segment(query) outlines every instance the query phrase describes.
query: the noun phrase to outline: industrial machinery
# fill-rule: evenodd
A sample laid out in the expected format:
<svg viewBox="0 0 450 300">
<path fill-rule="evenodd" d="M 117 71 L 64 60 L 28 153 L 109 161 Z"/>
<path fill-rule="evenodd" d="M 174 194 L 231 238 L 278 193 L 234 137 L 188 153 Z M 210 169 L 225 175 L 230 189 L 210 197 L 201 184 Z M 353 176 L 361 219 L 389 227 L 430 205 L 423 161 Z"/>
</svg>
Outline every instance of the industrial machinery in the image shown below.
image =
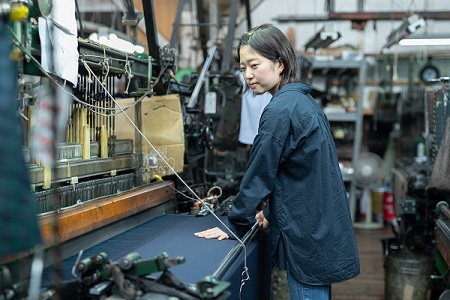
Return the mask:
<svg viewBox="0 0 450 300">
<path fill-rule="evenodd" d="M 390 241 L 393 247 L 389 247 L 385 261 L 386 271 L 386 295 L 394 295 L 403 292 L 402 288 L 409 285 L 415 286 L 414 295 L 420 296 L 429 293 L 431 298 L 448 299 L 449 242 L 450 238 L 448 220 L 448 196 L 429 186 L 432 169 L 432 165 L 440 162 L 436 161 L 437 150 L 445 135 L 445 122 L 448 112 L 446 102 L 448 86 L 448 77 L 442 77 L 430 80 L 432 82 L 442 82 L 442 86 L 437 89 L 430 87 L 424 93 L 425 129 L 423 134 L 425 141 L 425 157 L 398 159 L 395 164 L 395 172 L 393 180 L 393 187 L 395 203 L 395 212 L 399 226 L 394 232 L 396 237 Z M 408 274 L 416 274 L 417 281 Z M 408 267 L 410 273 L 404 272 Z"/>
<path fill-rule="evenodd" d="M 104 251 L 81 259 L 72 267 L 76 280 L 69 281 L 40 282 L 40 275 L 48 268 L 54 268 L 56 276 L 63 260 L 79 252 L 163 214 L 176 212 L 179 207 L 178 194 L 186 197 L 185 191 L 198 200 L 188 199 L 187 204 L 199 208 L 198 217 L 220 208 L 225 215 L 228 201 L 219 206 L 217 194 L 210 194 L 211 186 L 204 180 L 201 160 L 207 150 L 212 150 L 215 130 L 213 119 L 204 113 L 203 85 L 209 65 L 214 58 L 215 46 L 211 49 L 201 75 L 193 74 L 188 82 L 176 82 L 176 50 L 170 46 L 159 48 L 152 1 L 143 1 L 143 14 L 135 12 L 133 1 L 124 1 L 127 9 L 121 22 L 133 31 L 144 16 L 149 54 L 130 53 L 77 35 L 77 31 L 84 28 L 80 19 L 68 24 L 55 11 L 67 10 L 74 15 L 80 15 L 77 7 L 61 8 L 61 2 L 43 1 L 7 1 L 1 3 L 2 24 L 9 34 L 1 36 L 10 43 L 3 43 L 2 59 L 9 61 L 11 53 L 18 72 L 8 74 L 12 80 L 19 78 L 18 96 L 9 93 L 10 106 L 20 118 L 22 145 L 16 144 L 15 154 L 24 154 L 25 161 L 19 161 L 24 171 L 28 170 L 23 179 L 24 186 L 32 188 L 28 193 L 29 204 L 19 208 L 30 213 L 30 224 L 40 228 L 41 240 L 39 244 L 38 231 L 29 231 L 36 234 L 36 239 L 21 240 L 19 247 L 9 248 L 2 240 L 0 268 L 0 299 L 21 299 L 25 297 L 36 299 L 105 299 L 168 299 L 173 296 L 182 299 L 227 299 L 229 285 L 222 277 L 257 230 L 256 225 L 233 249 L 214 273 L 206 276 L 195 285 L 185 284 L 172 275 L 168 268 L 184 263 L 184 257 L 169 258 L 165 253 L 149 259 L 133 251 L 117 261 L 112 261 Z M 6 17 L 19 14 L 16 6 L 24 11 L 15 23 Z M 230 63 L 231 52 L 224 55 L 224 70 Z M 155 127 L 151 127 L 155 114 L 161 117 Z M 174 133 L 166 134 L 165 129 L 170 125 Z M 64 50 L 65 41 L 73 47 Z M 70 26 L 79 21 L 78 29 Z M 226 75 L 221 81 L 231 80 Z M 153 275 L 162 273 L 156 280 Z M 234 11 L 239 1 L 234 1 Z M 200 201 L 205 195 L 208 201 Z"/>
<path fill-rule="evenodd" d="M 169 258 L 167 253 L 162 253 L 158 256 L 150 259 L 142 259 L 138 253 L 130 253 L 115 263 L 108 261 L 107 253 L 100 253 L 77 262 L 74 268 L 74 272 L 79 278 L 81 285 L 81 299 L 101 299 L 106 296 L 117 295 L 121 299 L 134 299 L 138 297 L 142 299 L 172 299 L 169 297 L 177 297 L 181 299 L 226 299 L 231 295 L 227 290 L 229 283 L 221 280 L 226 272 L 239 256 L 243 248 L 243 244 L 237 243 L 223 260 L 212 274 L 206 276 L 195 284 L 187 284 L 179 281 L 168 269 L 185 262 L 184 257 Z M 245 246 L 257 231 L 259 225 L 255 224 L 241 240 Z M 147 275 L 162 272 L 158 277 L 152 278 Z"/>
<path fill-rule="evenodd" d="M 73 280 L 39 286 L 39 290 L 34 290 L 35 278 L 20 283 L 14 282 L 9 268 L 3 265 L 1 269 L 0 283 L 2 299 L 21 299 L 25 297 L 32 297 L 36 299 L 89 299 L 185 299 L 189 300 L 204 299 L 228 299 L 232 294 L 227 290 L 231 283 L 223 280 L 225 274 L 240 256 L 241 252 L 253 238 L 258 229 L 258 223 L 254 225 L 236 245 L 231 249 L 212 273 L 203 277 L 196 283 L 185 283 L 178 279 L 169 269 L 185 263 L 185 258 L 181 256 L 170 258 L 166 252 L 154 257 L 146 259 L 136 252 L 129 253 L 117 261 L 110 260 L 107 253 L 102 252 L 83 258 L 81 251 L 72 269 Z M 241 288 L 248 279 L 248 269 L 245 267 L 242 273 Z"/>
</svg>

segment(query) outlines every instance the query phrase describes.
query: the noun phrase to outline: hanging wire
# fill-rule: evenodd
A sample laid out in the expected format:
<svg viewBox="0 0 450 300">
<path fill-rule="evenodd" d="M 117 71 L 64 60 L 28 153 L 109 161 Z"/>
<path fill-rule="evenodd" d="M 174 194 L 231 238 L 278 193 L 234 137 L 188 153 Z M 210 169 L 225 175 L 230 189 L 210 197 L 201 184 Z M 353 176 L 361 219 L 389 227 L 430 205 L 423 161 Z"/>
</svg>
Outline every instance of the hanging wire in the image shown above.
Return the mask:
<svg viewBox="0 0 450 300">
<path fill-rule="evenodd" d="M 128 80 L 126 88 L 124 92 L 126 94 L 128 94 L 129 87 L 133 77 L 135 76 L 132 73 L 131 64 L 128 59 L 128 55 L 126 55 L 126 60 L 124 68 L 125 70 L 125 74 Z"/>
<path fill-rule="evenodd" d="M 121 109 L 125 116 L 139 134 L 155 152 L 158 156 L 168 167 L 171 171 L 189 191 L 194 195 L 197 200 L 202 201 L 202 200 L 191 188 L 172 167 L 154 146 L 147 138 L 133 121 L 117 102 L 110 94 L 108 90 L 105 89 L 106 92 L 120 109 Z M 240 243 L 243 248 L 244 252 L 244 271 L 242 274 L 242 282 L 245 282 L 249 277 L 245 278 L 244 275 L 248 273 L 247 264 L 247 251 L 245 243 L 232 231 L 230 229 L 215 213 L 208 205 L 203 205 L 216 219 L 221 225 L 225 227 L 230 234 Z M 95 74 L 93 74 L 94 78 L 98 81 L 101 86 L 102 84 Z M 241 283 L 242 288 L 243 283 Z"/>
<path fill-rule="evenodd" d="M 105 91 L 108 95 L 115 103 L 135 129 L 147 143 L 163 162 L 167 165 L 170 170 L 181 182 L 195 197 L 197 200 L 201 201 L 201 199 L 190 187 L 173 168 L 161 154 L 147 138 L 133 121 L 109 92 L 105 87 Z M 215 213 L 210 209 L 210 213 L 214 215 L 217 220 L 231 233 L 231 235 L 243 245 L 245 246 L 243 242 L 228 228 L 218 216 L 214 214 Z M 93 75 L 95 79 L 101 86 L 103 85 L 97 76 L 94 73 Z"/>
<path fill-rule="evenodd" d="M 415 4 L 415 0 L 411 0 L 409 6 L 408 10 L 411 11 L 413 11 L 412 8 Z"/>
<path fill-rule="evenodd" d="M 122 107 L 111 94 L 103 82 L 95 74 L 84 59 L 80 57 L 80 60 L 85 67 L 89 74 L 89 80 L 95 79 L 101 89 L 103 89 L 107 95 L 115 104 L 118 108 L 110 108 L 110 109 L 86 103 L 86 102 L 79 99 L 72 93 L 68 92 L 68 90 L 63 88 L 42 66 L 39 61 L 36 60 L 18 40 L 16 36 L 13 37 L 15 38 L 11 40 L 13 44 L 22 50 L 48 78 L 66 93 L 73 97 L 74 100 L 85 106 L 92 112 L 98 115 L 106 116 L 104 113 L 99 113 L 89 108 L 97 108 L 114 111 L 119 109 L 119 113 L 109 114 L 109 116 L 114 116 L 122 112 L 124 115 L 139 134 L 153 150 L 163 162 L 167 165 L 170 170 L 188 190 L 191 194 L 195 196 L 194 198 L 189 197 L 192 201 L 197 200 L 201 202 L 203 201 L 180 176 L 147 138 L 128 115 L 125 110 L 141 101 L 146 97 L 150 95 L 152 89 L 148 91 L 142 96 L 132 105 Z M 204 205 L 205 207 L 216 219 L 243 248 L 244 254 L 244 269 L 241 275 L 241 285 L 239 295 L 241 298 L 241 291 L 244 284 L 249 278 L 247 263 L 247 251 L 245 243 L 222 221 L 208 205 Z M 169 61 L 162 67 L 154 84 L 155 85 L 160 79 L 169 65 Z"/>
<path fill-rule="evenodd" d="M 109 73 L 109 63 L 108 59 L 106 55 L 106 48 L 103 48 L 103 52 L 104 54 L 102 64 L 102 74 L 104 77 L 103 82 L 102 80 L 103 85 L 105 85 L 107 80 L 107 77 Z M 128 59 L 128 56 L 127 57 Z"/>
<path fill-rule="evenodd" d="M 246 267 L 246 262 L 244 265 L 244 268 L 241 274 L 241 282 L 239 292 L 239 299 L 241 299 L 242 289 L 246 282 L 246 281 L 250 280 L 250 278 L 247 266 Z"/>
<path fill-rule="evenodd" d="M 416 8 L 415 5 L 415 0 L 410 0 L 410 2 L 407 9 L 406 9 L 395 0 L 391 0 L 391 10 L 393 10 L 393 4 L 398 7 L 401 11 L 407 14 L 410 13 L 415 12 L 413 11 L 417 9 L 414 9 L 413 10 L 413 5 Z"/>
</svg>

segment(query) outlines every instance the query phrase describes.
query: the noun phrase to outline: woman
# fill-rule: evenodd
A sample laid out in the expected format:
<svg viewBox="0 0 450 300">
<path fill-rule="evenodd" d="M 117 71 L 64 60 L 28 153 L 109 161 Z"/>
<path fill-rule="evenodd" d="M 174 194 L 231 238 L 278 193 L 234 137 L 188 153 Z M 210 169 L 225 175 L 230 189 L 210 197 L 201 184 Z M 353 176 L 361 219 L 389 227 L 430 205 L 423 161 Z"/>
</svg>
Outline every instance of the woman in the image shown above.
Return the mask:
<svg viewBox="0 0 450 300">
<path fill-rule="evenodd" d="M 345 189 L 339 166 L 334 143 L 326 116 L 309 93 L 311 89 L 310 85 L 299 82 L 298 63 L 293 48 L 284 34 L 277 28 L 269 24 L 263 24 L 240 36 L 238 47 L 238 59 L 248 87 L 256 94 L 271 93 L 273 97 L 263 112 L 246 171 L 228 217 L 227 225 L 233 233 L 227 234 L 228 230 L 217 227 L 196 233 L 197 237 L 224 239 L 236 236 L 241 237 L 256 221 L 263 230 L 270 226 L 273 263 L 282 270 L 287 270 L 289 288 L 291 299 L 329 299 L 331 295 L 331 285 L 358 276 L 360 269 L 358 252 Z M 268 206 L 262 211 L 258 211 L 265 199 L 268 199 Z"/>
</svg>

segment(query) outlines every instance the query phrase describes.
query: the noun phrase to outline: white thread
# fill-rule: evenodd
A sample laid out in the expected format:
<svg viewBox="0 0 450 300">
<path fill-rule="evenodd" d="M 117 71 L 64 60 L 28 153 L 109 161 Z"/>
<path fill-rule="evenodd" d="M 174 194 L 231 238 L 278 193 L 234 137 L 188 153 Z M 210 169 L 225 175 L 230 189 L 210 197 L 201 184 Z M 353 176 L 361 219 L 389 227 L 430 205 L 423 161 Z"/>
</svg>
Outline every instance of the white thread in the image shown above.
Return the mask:
<svg viewBox="0 0 450 300">
<path fill-rule="evenodd" d="M 102 74 L 104 75 L 103 84 L 106 84 L 108 73 L 109 75 L 109 62 L 107 57 L 106 56 L 106 50 L 107 49 L 103 48 L 104 52 L 104 55 L 102 65 Z"/>
<path fill-rule="evenodd" d="M 153 145 L 146 137 L 124 110 L 115 99 L 111 95 L 105 87 L 105 90 L 108 95 L 132 125 L 135 129 L 147 143 L 154 151 L 157 155 L 168 167 L 172 172 L 180 181 L 197 199 L 197 200 L 201 201 L 201 199 L 191 188 L 181 177 L 170 165 L 166 160 Z M 230 230 L 228 226 L 207 206 L 208 211 L 214 216 L 221 225 L 225 227 L 232 236 L 240 243 L 243 248 L 244 254 L 244 272 L 248 272 L 247 265 L 247 257 L 246 246 L 239 237 L 237 237 L 235 233 Z M 93 74 L 94 78 L 99 82 L 102 87 L 104 87 L 103 83 L 100 82 L 97 77 Z"/>
<path fill-rule="evenodd" d="M 107 94 L 110 98 L 117 106 L 121 113 L 123 113 L 125 116 L 137 131 L 144 139 L 156 152 L 160 156 L 154 147 L 143 134 L 142 132 L 125 112 L 125 110 L 119 105 L 115 99 L 101 82 L 95 75 L 84 60 L 80 58 L 80 60 L 86 68 L 100 84 L 102 88 L 104 88 Z M 61 85 L 48 74 L 42 67 L 39 61 L 38 61 L 28 52 L 26 48 L 21 45 L 17 37 L 13 34 L 16 41 L 12 41 L 14 44 L 30 57 L 33 62 L 37 65 L 44 74 L 58 86 L 61 88 Z M 244 253 L 244 270 L 247 269 L 247 256 L 246 247 L 242 240 L 238 238 L 214 212 L 210 210 L 210 212 L 229 232 L 243 247 Z M 200 197 L 195 193 L 193 191 L 179 175 L 173 169 L 163 157 L 162 160 L 165 164 L 167 164 L 174 174 L 187 188 L 197 199 L 201 201 Z M 89 104 L 79 99 L 74 95 L 63 89 L 63 91 L 69 94 L 76 100 L 86 106 L 97 107 L 97 106 Z M 156 85 L 159 81 L 168 65 L 168 62 L 167 65 L 163 65 L 163 68 L 161 68 L 160 73 L 156 79 L 153 85 Z M 126 109 L 135 105 L 149 95 L 149 92 L 148 92 L 141 96 L 141 98 L 134 102 L 134 104 L 129 106 L 125 108 Z M 90 75 L 87 82 L 92 82 Z M 113 117 L 113 114 L 109 115 Z M 13 31 L 10 29 L 11 33 Z"/>
<path fill-rule="evenodd" d="M 244 269 L 241 274 L 241 282 L 239 292 L 239 299 L 241 299 L 241 295 L 242 289 L 245 284 L 245 282 L 249 280 L 250 278 L 248 271 L 248 269 L 245 261 Z M 245 258 L 246 260 L 246 257 Z"/>
<path fill-rule="evenodd" d="M 128 81 L 127 86 L 124 92 L 126 94 L 128 94 L 128 90 L 131 82 L 131 79 L 135 76 L 132 74 L 131 65 L 131 64 L 128 59 L 128 55 L 126 55 L 126 60 L 124 68 L 125 74 L 128 77 Z"/>
</svg>

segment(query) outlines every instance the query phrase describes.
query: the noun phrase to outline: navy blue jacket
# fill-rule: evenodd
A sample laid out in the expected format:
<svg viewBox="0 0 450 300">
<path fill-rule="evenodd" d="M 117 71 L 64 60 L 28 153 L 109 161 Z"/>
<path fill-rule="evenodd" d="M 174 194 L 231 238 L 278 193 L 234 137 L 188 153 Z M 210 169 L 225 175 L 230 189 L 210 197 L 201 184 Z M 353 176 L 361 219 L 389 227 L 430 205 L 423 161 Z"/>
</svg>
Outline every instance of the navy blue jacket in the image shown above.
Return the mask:
<svg viewBox="0 0 450 300">
<path fill-rule="evenodd" d="M 263 200 L 268 199 L 270 214 L 266 216 L 270 223 L 272 258 L 275 265 L 282 270 L 289 270 L 297 280 L 306 284 L 315 285 L 331 284 L 347 280 L 358 275 L 360 271 L 359 257 L 345 188 L 338 162 L 335 145 L 331 133 L 328 119 L 314 99 L 309 94 L 311 86 L 301 83 L 292 83 L 284 86 L 276 92 L 262 114 L 258 132 L 252 148 L 246 172 L 242 180 L 239 191 L 234 200 L 234 205 L 228 216 L 227 226 L 238 236 L 242 236 L 255 222 L 255 215 Z"/>
</svg>

